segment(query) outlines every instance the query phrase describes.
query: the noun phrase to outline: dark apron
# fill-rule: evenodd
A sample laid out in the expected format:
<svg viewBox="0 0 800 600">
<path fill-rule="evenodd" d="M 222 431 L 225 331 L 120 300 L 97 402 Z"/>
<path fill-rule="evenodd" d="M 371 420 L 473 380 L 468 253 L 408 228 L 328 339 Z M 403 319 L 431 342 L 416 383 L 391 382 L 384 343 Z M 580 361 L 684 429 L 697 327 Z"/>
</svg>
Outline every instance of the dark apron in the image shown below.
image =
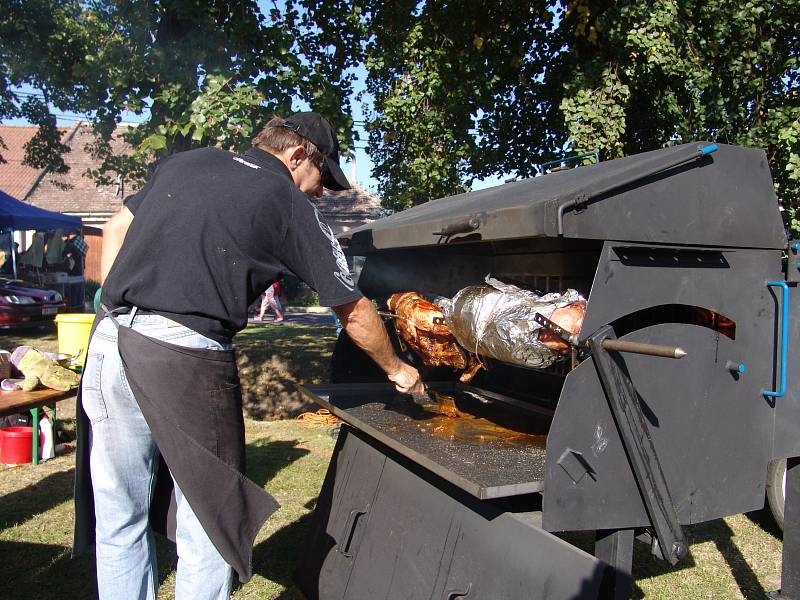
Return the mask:
<svg viewBox="0 0 800 600">
<path fill-rule="evenodd" d="M 252 549 L 255 537 L 266 520 L 279 506 L 276 500 L 245 476 L 245 451 L 241 393 L 234 352 L 186 348 L 145 336 L 128 327 L 120 326 L 118 346 L 129 384 L 161 455 L 161 461 L 150 514 L 151 526 L 175 541 L 175 503 L 171 472 L 210 539 L 225 561 L 233 567 L 242 583 L 252 577 Z M 75 498 L 76 508 L 74 555 L 80 554 L 94 543 L 94 511 L 89 468 L 88 433 L 91 425 L 82 408 L 78 394 L 78 430 Z M 98 314 L 92 332 L 101 318 Z"/>
</svg>

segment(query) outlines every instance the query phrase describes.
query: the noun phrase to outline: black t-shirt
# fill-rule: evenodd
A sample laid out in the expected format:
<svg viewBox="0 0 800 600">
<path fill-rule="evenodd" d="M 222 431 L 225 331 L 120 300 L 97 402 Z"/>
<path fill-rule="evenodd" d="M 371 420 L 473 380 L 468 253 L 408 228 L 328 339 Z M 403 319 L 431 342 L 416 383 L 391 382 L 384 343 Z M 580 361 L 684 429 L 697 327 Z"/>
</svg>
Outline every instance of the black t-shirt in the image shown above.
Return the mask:
<svg viewBox="0 0 800 600">
<path fill-rule="evenodd" d="M 125 205 L 134 215 L 123 245 L 103 286 L 103 302 L 107 307 L 136 306 L 168 317 L 217 341 L 227 341 L 246 326 L 248 306 L 283 272 L 291 272 L 319 293 L 320 305 L 337 307 L 362 297 L 350 276 L 344 255 L 334 235 L 305 194 L 296 187 L 287 168 L 275 157 L 255 147 L 241 156 L 220 149 L 206 148 L 175 154 L 158 166 L 156 173 L 138 193 L 126 199 Z"/>
</svg>

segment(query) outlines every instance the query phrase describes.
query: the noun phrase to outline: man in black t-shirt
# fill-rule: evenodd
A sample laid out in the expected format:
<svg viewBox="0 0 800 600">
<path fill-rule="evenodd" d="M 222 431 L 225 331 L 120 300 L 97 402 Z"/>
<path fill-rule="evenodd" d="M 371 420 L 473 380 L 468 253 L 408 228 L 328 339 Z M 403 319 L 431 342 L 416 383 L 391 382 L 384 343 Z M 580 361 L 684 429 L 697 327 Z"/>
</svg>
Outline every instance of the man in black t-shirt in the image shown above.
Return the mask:
<svg viewBox="0 0 800 600">
<path fill-rule="evenodd" d="M 381 319 L 370 302 L 360 295 L 335 237 L 306 195 L 320 196 L 323 188 L 346 190 L 349 185 L 338 163 L 338 144 L 332 127 L 317 113 L 298 113 L 286 119 L 274 118 L 254 139 L 254 147 L 241 156 L 212 147 L 175 154 L 162 162 L 142 190 L 126 200 L 123 208 L 104 227 L 102 304 L 108 315 L 99 323 L 91 341 L 82 384 L 81 415 L 91 422 L 89 459 L 96 525 L 96 549 L 100 598 L 151 598 L 156 593 L 157 575 L 148 517 L 159 453 L 170 468 L 177 502 L 178 571 L 175 597 L 228 598 L 234 568 L 243 581 L 249 578 L 252 541 L 267 511 L 252 509 L 254 501 L 240 501 L 241 510 L 233 493 L 222 500 L 222 490 L 239 489 L 238 472 L 227 476 L 222 468 L 224 482 L 202 480 L 202 473 L 217 473 L 215 460 L 240 468 L 244 450 L 240 400 L 233 359 L 214 360 L 230 352 L 232 337 L 247 325 L 247 308 L 282 272 L 291 271 L 319 293 L 320 305 L 332 306 L 352 340 L 374 359 L 401 393 L 422 393 L 423 389 L 418 372 L 394 353 Z M 238 523 L 223 516 L 232 510 L 253 511 Z M 224 376 L 213 375 L 219 363 L 232 362 L 234 371 Z M 159 343 L 148 347 L 142 338 L 122 330 L 123 326 Z M 76 485 L 76 511 L 85 510 Z M 175 452 L 175 439 L 181 439 L 185 450 Z M 81 518 L 76 518 L 76 548 Z M 164 390 L 185 390 L 185 397 Z M 239 440 L 229 449 L 224 439 Z"/>
</svg>

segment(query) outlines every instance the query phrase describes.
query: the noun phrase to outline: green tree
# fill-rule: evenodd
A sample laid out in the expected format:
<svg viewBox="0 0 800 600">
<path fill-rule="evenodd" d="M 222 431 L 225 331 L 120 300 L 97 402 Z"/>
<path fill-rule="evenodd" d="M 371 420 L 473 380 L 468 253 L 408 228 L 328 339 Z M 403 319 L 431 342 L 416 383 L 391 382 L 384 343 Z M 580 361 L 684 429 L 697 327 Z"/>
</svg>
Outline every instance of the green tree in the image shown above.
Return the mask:
<svg viewBox="0 0 800 600">
<path fill-rule="evenodd" d="M 561 25 L 566 33 L 573 34 L 572 60 L 566 63 L 573 75 L 564 74 L 566 94 L 560 104 L 572 149 L 579 152 L 599 148 L 605 157 L 613 157 L 695 140 L 704 140 L 765 148 L 779 196 L 793 218 L 800 199 L 800 144 L 798 137 L 800 118 L 800 40 L 800 4 L 795 0 L 762 1 L 758 0 L 664 0 L 660 2 L 598 2 L 581 0 L 571 3 Z"/>
<path fill-rule="evenodd" d="M 510 79 L 515 78 L 525 57 L 536 43 L 543 43 L 552 15 L 546 11 L 546 2 L 533 3 L 510 0 L 501 0 L 491 3 L 419 3 L 406 1 L 398 3 L 369 2 L 365 4 L 365 26 L 370 35 L 366 48 L 367 88 L 375 107 L 369 116 L 369 148 L 385 207 L 401 209 L 445 195 L 467 191 L 474 176 L 490 169 L 491 156 L 481 148 L 481 140 L 476 131 L 481 114 Z"/>
<path fill-rule="evenodd" d="M 475 7 L 472 3 L 410 3 L 394 10 L 369 9 L 366 13 L 369 31 L 375 32 L 367 51 L 375 109 L 370 119 L 370 146 L 386 203 L 398 208 L 463 190 L 473 177 L 504 173 L 533 176 L 537 165 L 566 153 L 598 150 L 603 160 L 699 139 L 765 148 L 768 154 L 778 194 L 792 219 L 800 202 L 800 37 L 800 6 L 796 0 L 680 0 L 646 1 L 575 0 L 568 2 L 499 2 Z"/>
<path fill-rule="evenodd" d="M 91 113 L 98 141 L 92 149 L 104 162 L 92 175 L 102 183 L 117 175 L 129 180 L 143 177 L 145 163 L 154 156 L 208 144 L 237 149 L 247 145 L 255 130 L 274 112 L 287 114 L 298 100 L 329 116 L 347 141 L 352 128 L 348 98 L 352 91 L 352 75 L 347 72 L 360 57 L 360 22 L 351 4 L 342 0 L 287 0 L 279 6 L 274 2 L 265 16 L 254 0 L 146 0 L 140 1 L 0 0 L 0 119 L 23 115 L 39 125 L 50 126 L 37 146 L 39 158 L 29 152 L 27 160 L 57 166 L 62 148 L 48 104 L 62 110 Z M 136 151 L 132 160 L 112 156 L 107 142 L 125 110 L 148 117 L 124 136 Z M 41 92 L 42 99 L 21 96 L 13 91 L 26 84 Z"/>
</svg>

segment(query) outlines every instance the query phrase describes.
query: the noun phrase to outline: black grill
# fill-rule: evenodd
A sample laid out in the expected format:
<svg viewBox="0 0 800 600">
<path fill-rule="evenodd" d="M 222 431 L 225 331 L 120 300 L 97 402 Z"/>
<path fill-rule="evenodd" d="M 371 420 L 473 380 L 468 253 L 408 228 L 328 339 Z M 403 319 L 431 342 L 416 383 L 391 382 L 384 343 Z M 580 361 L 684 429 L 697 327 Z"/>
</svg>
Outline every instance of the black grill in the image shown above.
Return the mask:
<svg viewBox="0 0 800 600">
<path fill-rule="evenodd" d="M 799 338 L 796 256 L 787 242 L 763 151 L 722 145 L 711 154 L 706 144 L 690 144 L 434 201 L 347 233 L 341 240 L 349 255 L 367 257 L 358 283 L 365 295 L 382 303 L 391 293 L 413 290 L 429 297 L 450 296 L 491 276 L 543 293 L 576 289 L 589 301 L 574 357 L 542 371 L 490 361 L 467 387 L 447 368 L 428 369 L 410 354 L 429 386 L 428 397 L 416 400 L 396 394 L 381 372 L 343 334 L 334 352 L 331 385 L 310 387 L 305 391 L 345 421 L 315 515 L 308 555 L 300 570 L 300 582 L 309 598 L 625 598 L 631 591 L 631 547 L 635 536 L 648 537 L 656 555 L 675 565 L 688 554 L 682 526 L 762 508 L 767 465 L 774 459 L 789 458 L 784 552 L 783 594 L 800 597 L 800 539 L 798 518 L 800 478 L 800 387 L 792 375 L 782 390 L 783 366 Z M 594 557 L 566 542 L 563 532 L 597 531 Z M 632 343 L 684 349 L 688 355 L 678 360 L 628 350 Z M 781 345 L 784 326 L 789 343 Z"/>
</svg>

